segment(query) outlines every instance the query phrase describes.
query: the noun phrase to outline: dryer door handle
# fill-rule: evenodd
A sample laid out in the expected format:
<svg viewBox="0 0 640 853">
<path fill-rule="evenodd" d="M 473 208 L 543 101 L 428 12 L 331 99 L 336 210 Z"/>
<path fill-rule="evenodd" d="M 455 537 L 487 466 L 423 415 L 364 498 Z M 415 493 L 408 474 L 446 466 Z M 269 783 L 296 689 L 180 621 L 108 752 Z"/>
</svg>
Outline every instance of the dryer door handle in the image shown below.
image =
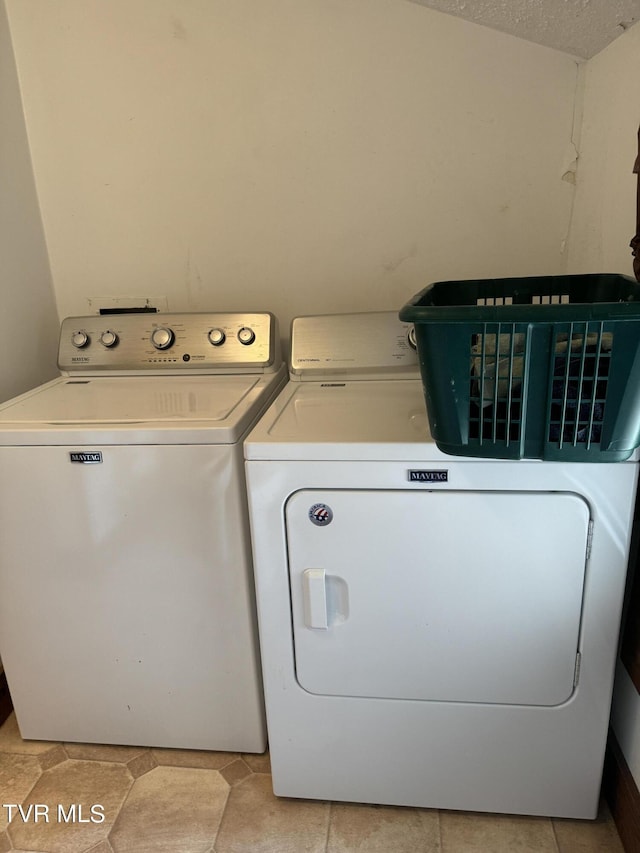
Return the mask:
<svg viewBox="0 0 640 853">
<path fill-rule="evenodd" d="M 303 594 L 305 626 L 314 629 L 328 630 L 328 626 L 325 569 L 306 569 L 303 573 Z"/>
</svg>

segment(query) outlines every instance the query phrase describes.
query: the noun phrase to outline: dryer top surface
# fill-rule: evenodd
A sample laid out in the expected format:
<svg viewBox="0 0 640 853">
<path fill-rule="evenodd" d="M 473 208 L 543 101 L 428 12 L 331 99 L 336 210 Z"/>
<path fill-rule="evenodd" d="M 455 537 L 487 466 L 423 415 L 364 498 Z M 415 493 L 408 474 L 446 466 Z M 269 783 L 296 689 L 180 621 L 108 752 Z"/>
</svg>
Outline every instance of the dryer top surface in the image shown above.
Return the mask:
<svg viewBox="0 0 640 853">
<path fill-rule="evenodd" d="M 430 434 L 421 380 L 391 380 L 291 383 L 283 390 L 248 437 L 245 446 L 246 459 L 403 459 L 412 458 L 444 460 L 451 459 L 438 449 Z"/>
</svg>

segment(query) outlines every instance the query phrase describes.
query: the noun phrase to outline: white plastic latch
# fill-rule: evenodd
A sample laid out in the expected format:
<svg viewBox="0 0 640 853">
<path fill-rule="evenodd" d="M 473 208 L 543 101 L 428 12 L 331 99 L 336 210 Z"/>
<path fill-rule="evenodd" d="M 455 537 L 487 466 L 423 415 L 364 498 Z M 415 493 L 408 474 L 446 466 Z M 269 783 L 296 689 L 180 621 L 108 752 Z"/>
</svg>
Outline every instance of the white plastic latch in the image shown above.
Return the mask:
<svg viewBox="0 0 640 853">
<path fill-rule="evenodd" d="M 328 629 L 325 569 L 306 569 L 303 573 L 303 591 L 305 622 L 306 627 L 316 629 Z"/>
</svg>

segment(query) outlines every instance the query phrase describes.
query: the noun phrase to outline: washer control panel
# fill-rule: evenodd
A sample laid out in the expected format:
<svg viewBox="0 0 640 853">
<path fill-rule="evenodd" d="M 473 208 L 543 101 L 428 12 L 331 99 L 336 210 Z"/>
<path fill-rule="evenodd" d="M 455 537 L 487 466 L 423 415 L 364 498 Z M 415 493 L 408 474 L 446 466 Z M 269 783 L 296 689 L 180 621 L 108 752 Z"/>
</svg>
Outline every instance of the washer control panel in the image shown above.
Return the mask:
<svg viewBox="0 0 640 853">
<path fill-rule="evenodd" d="M 271 313 L 228 313 L 116 314 L 66 318 L 62 323 L 57 364 L 63 372 L 113 371 L 118 372 L 195 372 L 259 372 L 277 365 L 279 346 L 276 319 Z"/>
</svg>

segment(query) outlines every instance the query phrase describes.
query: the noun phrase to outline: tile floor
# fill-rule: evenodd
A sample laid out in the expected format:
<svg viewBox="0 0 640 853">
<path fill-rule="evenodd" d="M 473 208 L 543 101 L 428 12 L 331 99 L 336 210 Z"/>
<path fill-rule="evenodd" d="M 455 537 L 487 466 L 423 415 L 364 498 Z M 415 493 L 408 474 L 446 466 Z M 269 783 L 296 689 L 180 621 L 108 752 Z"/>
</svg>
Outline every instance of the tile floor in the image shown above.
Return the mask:
<svg viewBox="0 0 640 853">
<path fill-rule="evenodd" d="M 605 804 L 597 821 L 589 822 L 474 814 L 275 798 L 271 791 L 269 756 L 23 741 L 13 713 L 0 729 L 0 853 L 198 853 L 425 853 L 620 853 L 624 852 Z"/>
</svg>

